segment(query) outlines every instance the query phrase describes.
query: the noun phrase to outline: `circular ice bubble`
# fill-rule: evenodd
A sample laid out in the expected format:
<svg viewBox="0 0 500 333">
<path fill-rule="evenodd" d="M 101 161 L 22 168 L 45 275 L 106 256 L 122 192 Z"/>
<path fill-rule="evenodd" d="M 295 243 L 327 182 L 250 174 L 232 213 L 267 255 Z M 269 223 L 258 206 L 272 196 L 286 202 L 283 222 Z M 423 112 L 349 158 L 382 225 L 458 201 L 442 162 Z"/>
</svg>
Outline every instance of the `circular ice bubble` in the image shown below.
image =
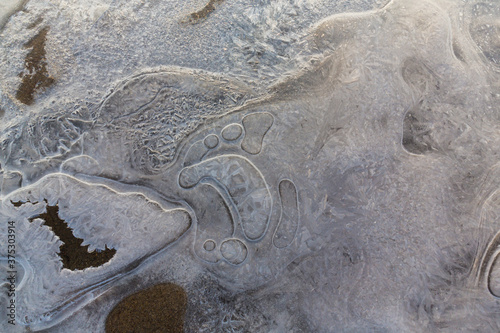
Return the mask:
<svg viewBox="0 0 500 333">
<path fill-rule="evenodd" d="M 248 251 L 246 246 L 243 242 L 238 239 L 231 239 L 224 241 L 221 245 L 221 253 L 224 259 L 231 264 L 238 265 L 244 262 L 247 256 Z"/>
<path fill-rule="evenodd" d="M 237 140 L 242 134 L 243 132 L 243 129 L 241 125 L 237 124 L 231 124 L 225 127 L 224 127 L 221 133 L 221 134 L 224 140 L 231 141 Z"/>
<path fill-rule="evenodd" d="M 216 243 L 212 240 L 209 240 L 205 241 L 205 242 L 203 246 L 206 251 L 213 251 L 215 249 L 216 245 Z"/>
<path fill-rule="evenodd" d="M 216 147 L 218 145 L 219 141 L 218 137 L 216 135 L 212 134 L 211 134 L 204 139 L 204 143 L 207 148 L 212 149 Z"/>
</svg>

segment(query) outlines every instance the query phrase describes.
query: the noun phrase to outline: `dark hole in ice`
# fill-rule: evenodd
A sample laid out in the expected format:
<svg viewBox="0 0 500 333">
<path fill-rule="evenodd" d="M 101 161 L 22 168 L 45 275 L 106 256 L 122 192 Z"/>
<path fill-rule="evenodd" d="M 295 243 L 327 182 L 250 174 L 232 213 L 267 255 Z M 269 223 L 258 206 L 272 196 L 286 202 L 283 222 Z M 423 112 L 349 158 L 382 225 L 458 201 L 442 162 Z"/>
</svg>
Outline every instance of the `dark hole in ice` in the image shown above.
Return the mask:
<svg viewBox="0 0 500 333">
<path fill-rule="evenodd" d="M 22 82 L 16 93 L 16 98 L 21 102 L 27 105 L 33 104 L 36 91 L 50 86 L 55 82 L 54 78 L 50 77 L 47 69 L 45 45 L 47 35 L 49 28 L 45 27 L 29 41 L 23 46 L 33 49 L 26 55 L 25 62 L 25 73 L 21 73 Z"/>
<path fill-rule="evenodd" d="M 30 203 L 35 204 L 39 202 L 34 202 L 32 203 L 31 201 L 27 200 L 26 202 L 20 201 L 12 201 L 11 199 L 11 203 L 15 206 L 13 207 L 19 207 L 27 203 Z"/>
<path fill-rule="evenodd" d="M 173 283 L 162 283 L 136 293 L 127 297 L 118 304 L 109 314 L 106 321 L 106 333 L 131 332 L 151 332 L 180 333 L 184 332 L 184 321 L 187 305 L 187 294 L 183 288 Z"/>
<path fill-rule="evenodd" d="M 12 201 L 11 202 L 15 207 L 19 207 L 23 205 L 24 203 L 20 201 L 15 201 L 17 202 Z"/>
<path fill-rule="evenodd" d="M 115 249 L 108 249 L 107 246 L 104 250 L 98 251 L 88 252 L 88 245 L 82 246 L 83 239 L 78 238 L 74 236 L 71 228 L 69 228 L 67 223 L 60 218 L 58 214 L 59 208 L 57 205 L 51 206 L 47 204 L 45 213 L 35 216 L 29 219 L 30 222 L 37 218 L 43 219 L 45 225 L 49 226 L 64 244 L 60 246 L 60 251 L 59 255 L 62 260 L 63 267 L 72 270 L 82 270 L 91 267 L 98 267 L 106 263 L 115 255 L 116 251 Z M 14 205 L 19 204 L 13 202 Z"/>
</svg>

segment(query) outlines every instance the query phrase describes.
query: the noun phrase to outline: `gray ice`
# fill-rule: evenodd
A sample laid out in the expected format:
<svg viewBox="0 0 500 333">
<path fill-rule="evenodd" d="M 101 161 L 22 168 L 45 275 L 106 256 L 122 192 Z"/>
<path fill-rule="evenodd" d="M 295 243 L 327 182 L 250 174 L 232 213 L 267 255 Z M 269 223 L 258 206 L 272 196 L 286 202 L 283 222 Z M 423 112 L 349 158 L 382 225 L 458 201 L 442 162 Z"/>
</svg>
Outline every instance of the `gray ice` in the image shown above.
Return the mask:
<svg viewBox="0 0 500 333">
<path fill-rule="evenodd" d="M 498 332 L 500 328 L 500 106 L 500 4 L 495 0 L 461 2 L 457 0 L 328 1 L 314 0 L 221 2 L 210 15 L 196 23 L 186 23 L 185 16 L 204 6 L 203 1 L 90 1 L 63 0 L 44 4 L 28 1 L 20 11 L 11 13 L 1 32 L 0 57 L 0 254 L 2 287 L 7 289 L 9 223 L 16 225 L 17 308 L 16 325 L 8 324 L 7 312 L 0 311 L 0 327 L 9 332 L 103 332 L 107 315 L 120 300 L 134 292 L 162 282 L 176 282 L 189 294 L 185 332 Z M 59 255 L 62 240 L 38 216 L 57 203 L 60 216 L 91 251 L 112 248 L 117 252 L 105 265 L 78 270 L 64 268 Z M 46 43 L 48 71 L 57 80 L 54 86 L 36 92 L 34 105 L 26 106 L 15 98 L 27 50 L 23 45 L 43 27 L 50 27 Z M 1 293 L 2 310 L 11 298 Z"/>
</svg>

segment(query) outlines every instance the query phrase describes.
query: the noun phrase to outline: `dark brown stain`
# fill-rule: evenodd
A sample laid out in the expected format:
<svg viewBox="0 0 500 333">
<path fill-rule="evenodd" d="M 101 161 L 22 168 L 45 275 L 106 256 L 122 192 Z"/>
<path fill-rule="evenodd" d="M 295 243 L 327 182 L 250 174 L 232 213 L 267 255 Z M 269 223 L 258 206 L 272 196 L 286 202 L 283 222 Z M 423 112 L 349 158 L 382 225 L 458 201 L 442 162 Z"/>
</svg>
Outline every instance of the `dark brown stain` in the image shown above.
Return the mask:
<svg viewBox="0 0 500 333">
<path fill-rule="evenodd" d="M 38 17 L 38 18 L 27 26 L 27 29 L 32 29 L 36 27 L 38 25 L 43 21 L 43 18 L 42 17 Z"/>
<path fill-rule="evenodd" d="M 23 46 L 26 48 L 32 48 L 30 52 L 26 55 L 25 62 L 25 73 L 21 73 L 22 82 L 16 93 L 16 98 L 21 102 L 27 105 L 33 104 L 34 100 L 34 96 L 37 91 L 50 86 L 54 83 L 54 79 L 50 77 L 47 68 L 45 46 L 46 38 L 49 28 L 45 27 L 29 41 Z"/>
<path fill-rule="evenodd" d="M 115 254 L 116 250 L 106 248 L 100 252 L 96 251 L 89 253 L 88 250 L 88 245 L 82 246 L 83 239 L 78 238 L 74 236 L 72 230 L 65 221 L 60 218 L 58 214 L 59 208 L 57 204 L 55 206 L 51 206 L 44 200 L 47 204 L 45 213 L 35 216 L 29 219 L 30 222 L 37 218 L 43 219 L 46 226 L 49 226 L 64 244 L 60 246 L 60 251 L 59 255 L 62 259 L 63 267 L 72 270 L 82 270 L 86 268 L 100 266 L 109 261 Z M 24 203 L 13 202 L 14 206 L 15 205 Z"/>
<path fill-rule="evenodd" d="M 162 283 L 128 296 L 123 300 L 111 311 L 106 320 L 106 333 L 139 332 L 145 332 L 180 333 L 184 332 L 184 321 L 187 305 L 187 294 L 183 288 L 173 283 Z"/>
<path fill-rule="evenodd" d="M 216 8 L 215 4 L 219 4 L 223 2 L 225 0 L 210 0 L 202 9 L 196 12 L 190 14 L 188 19 L 190 23 L 196 23 L 200 20 L 207 18 Z"/>
</svg>

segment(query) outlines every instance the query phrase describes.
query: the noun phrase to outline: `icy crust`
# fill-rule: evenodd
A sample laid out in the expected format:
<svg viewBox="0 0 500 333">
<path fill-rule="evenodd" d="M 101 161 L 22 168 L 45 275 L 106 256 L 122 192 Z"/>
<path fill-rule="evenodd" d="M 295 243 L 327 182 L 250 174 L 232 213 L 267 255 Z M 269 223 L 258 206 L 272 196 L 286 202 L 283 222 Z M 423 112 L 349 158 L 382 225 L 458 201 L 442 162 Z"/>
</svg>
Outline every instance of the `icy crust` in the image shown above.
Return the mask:
<svg viewBox="0 0 500 333">
<path fill-rule="evenodd" d="M 193 239 L 185 237 L 195 255 L 191 266 L 201 265 L 225 292 L 241 295 L 244 303 L 261 306 L 260 298 L 269 301 L 260 332 L 292 331 L 287 320 L 301 314 L 307 332 L 329 332 L 333 326 L 355 331 L 431 331 L 441 327 L 477 330 L 482 327 L 498 328 L 499 269 L 497 260 L 498 248 L 498 161 L 500 142 L 498 134 L 499 99 L 495 67 L 496 51 L 487 28 L 466 36 L 475 23 L 460 25 L 458 12 L 449 16 L 442 8 L 450 4 L 444 1 L 394 0 L 378 11 L 331 16 L 314 26 L 305 41 L 314 55 L 301 71 L 290 73 L 258 99 L 235 81 L 186 69 L 159 71 L 134 76 L 118 85 L 84 124 L 59 118 L 46 124 L 57 139 L 59 131 L 72 135 L 74 122 L 88 131 L 78 157 L 60 156 L 61 171 L 102 177 L 87 178 L 107 184 L 111 178 L 125 188 L 137 183 L 177 202 L 185 202 L 193 219 Z M 38 256 L 37 248 L 23 244 L 25 280 L 21 293 L 21 307 L 34 329 L 50 327 L 73 313 L 83 321 L 87 314 L 74 313 L 81 305 L 91 302 L 123 275 L 133 273 L 138 261 L 179 238 L 191 226 L 185 210 L 166 210 L 142 194 L 128 193 L 61 174 L 46 176 L 37 183 L 15 190 L 37 177 L 18 172 L 27 161 L 12 157 L 3 176 L 3 192 L 2 213 L 19 223 L 22 236 L 20 243 L 37 242 L 45 255 Z M 27 219 L 44 211 L 43 199 L 60 207 L 61 216 L 91 248 L 114 247 L 118 254 L 104 266 L 75 272 L 62 269 L 56 253 L 59 242 L 37 218 L 30 224 Z M 211 311 L 225 301 L 216 289 L 214 304 L 193 304 L 194 309 L 204 314 L 209 332 L 237 331 L 239 318 Z M 151 282 L 167 280 L 167 269 L 180 273 L 186 266 L 162 267 L 155 265 Z M 23 144 L 21 153 L 5 138 L 8 154 L 39 156 L 37 151 Z M 40 151 L 54 152 L 59 145 L 41 141 L 41 133 L 32 131 L 40 144 Z M 190 259 L 186 251 L 171 248 L 172 253 Z M 253 323 L 252 313 L 244 313 L 242 323 Z M 31 201 L 16 209 L 10 201 Z M 482 177 L 487 190 L 477 192 Z M 189 290 L 195 297 L 200 290 Z M 493 170 L 492 176 L 480 177 Z"/>
<path fill-rule="evenodd" d="M 122 159 L 128 170 L 148 174 L 157 174 L 169 167 L 175 158 L 179 143 L 206 121 L 223 115 L 253 97 L 254 93 L 242 83 L 217 74 L 172 67 L 161 71 L 140 74 L 121 83 L 103 102 L 96 116 L 95 132 L 89 136 L 89 144 L 85 146 L 86 153 L 92 156 L 101 156 L 104 152 L 102 146 L 111 154 L 117 155 L 114 164 Z M 110 142 L 116 142 L 122 151 L 118 155 L 116 148 L 110 149 Z M 101 161 L 104 165 L 108 162 Z"/>
<path fill-rule="evenodd" d="M 17 11 L 21 10 L 27 1 L 28 0 L 4 0 L 0 5 L 0 32 L 9 19 L 9 17 Z"/>
<path fill-rule="evenodd" d="M 106 290 L 108 284 L 131 272 L 146 259 L 176 242 L 191 227 L 191 219 L 184 209 L 165 209 L 157 202 L 151 200 L 141 193 L 119 193 L 105 186 L 90 184 L 64 174 L 50 174 L 34 184 L 22 188 L 3 198 L 1 211 L 7 220 L 16 222 L 19 248 L 18 256 L 24 268 L 29 273 L 24 276 L 17 298 L 20 323 L 35 329 L 49 327 L 62 320 Z M 59 205 L 59 216 L 66 221 L 76 237 L 84 239 L 83 245 L 89 244 L 89 250 L 103 250 L 106 246 L 117 250 L 115 256 L 107 263 L 99 267 L 76 271 L 64 270 L 58 254 L 61 242 L 47 226 L 43 225 L 43 220 L 38 218 L 29 223 L 28 218 L 45 212 L 47 205 Z M 25 202 L 16 208 L 11 202 Z"/>
<path fill-rule="evenodd" d="M 248 100 L 255 97 L 255 93 L 243 83 L 223 75 L 170 66 L 139 74 L 118 84 L 109 95 L 105 96 L 99 107 L 91 112 L 87 109 L 68 113 L 59 111 L 51 114 L 38 114 L 0 133 L 0 163 L 15 170 L 22 169 L 24 181 L 30 182 L 35 181 L 45 174 L 61 170 L 73 173 L 90 173 L 114 179 L 123 179 L 136 182 L 138 174 L 155 175 L 169 167 L 175 159 L 180 142 L 205 122 L 221 116 L 242 105 Z"/>
<path fill-rule="evenodd" d="M 164 193 L 174 193 L 191 204 L 197 216 L 195 253 L 217 278 L 219 283 L 233 291 L 252 290 L 287 276 L 295 280 L 294 288 L 304 288 L 302 307 L 315 327 L 309 331 L 327 332 L 342 319 L 347 326 L 404 327 L 407 314 L 395 317 L 383 311 L 398 308 L 403 290 L 420 278 L 420 274 L 433 275 L 428 263 L 444 258 L 461 269 L 454 269 L 438 289 L 450 288 L 449 294 L 462 292 L 462 272 L 474 262 L 470 258 L 452 259 L 445 253 L 450 246 L 461 247 L 476 235 L 468 234 L 462 224 L 477 228 L 476 216 L 462 216 L 455 209 L 462 198 L 450 189 L 460 182 L 466 171 L 484 172 L 497 162 L 499 137 L 494 133 L 498 118 L 498 107 L 487 94 L 492 91 L 484 62 L 475 57 L 474 44 L 456 31 L 445 12 L 432 2 L 393 1 L 381 10 L 359 14 L 333 16 L 317 24 L 308 38 L 310 45 L 320 56 L 313 66 L 271 87 L 268 95 L 202 127 L 182 144 L 180 154 L 174 165 L 157 178 L 146 183 Z M 268 210 L 268 206 L 255 204 L 272 197 L 269 227 L 261 238 L 246 237 L 244 225 L 239 221 L 239 196 L 251 192 L 253 223 Z M 453 322 L 454 311 L 443 309 L 443 318 L 431 313 L 411 322 L 407 329 L 423 325 L 428 328 Z M 265 183 L 270 193 L 259 193 L 260 186 L 251 181 L 254 170 L 261 174 L 259 181 Z M 431 303 L 442 308 L 445 302 L 430 290 Z M 343 245 L 342 236 L 352 233 L 357 240 Z M 229 128 L 241 128 L 234 137 L 224 132 Z M 408 313 L 412 315 L 427 304 L 420 303 Z M 456 317 L 454 323 L 458 327 L 466 321 Z M 467 275 L 466 281 L 474 285 L 474 275 Z M 337 273 L 339 263 L 350 268 Z M 425 293 L 435 283 L 426 281 Z M 358 241 L 363 244 L 362 250 L 352 245 Z M 343 316 L 340 320 L 333 309 L 339 309 Z M 490 297 L 486 289 L 479 292 L 481 296 Z M 350 270 L 355 273 L 354 278 L 343 274 Z"/>
</svg>

